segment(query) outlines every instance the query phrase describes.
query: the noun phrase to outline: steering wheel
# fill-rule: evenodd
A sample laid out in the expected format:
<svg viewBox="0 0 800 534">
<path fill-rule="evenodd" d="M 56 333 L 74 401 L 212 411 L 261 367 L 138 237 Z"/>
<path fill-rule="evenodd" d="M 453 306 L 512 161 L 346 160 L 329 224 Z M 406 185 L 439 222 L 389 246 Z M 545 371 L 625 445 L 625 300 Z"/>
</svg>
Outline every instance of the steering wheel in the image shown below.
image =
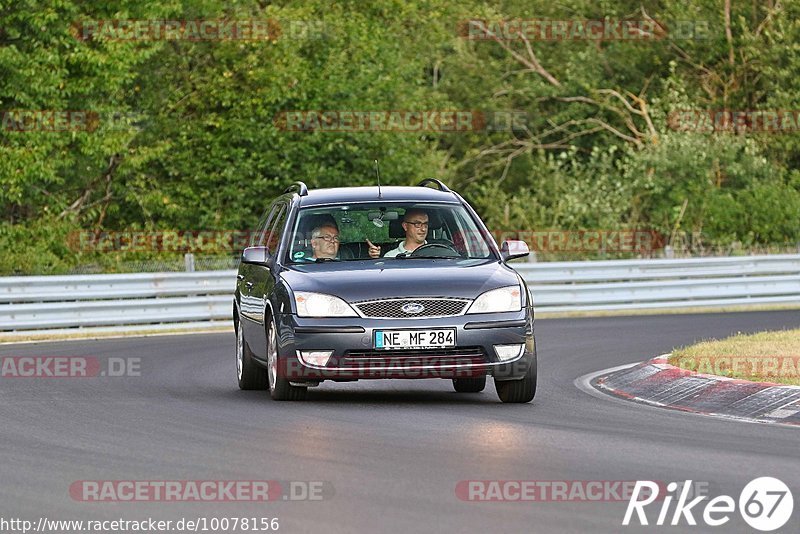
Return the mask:
<svg viewBox="0 0 800 534">
<path fill-rule="evenodd" d="M 461 257 L 461 254 L 451 245 L 443 243 L 429 243 L 420 246 L 413 251 L 410 255 L 412 257 L 416 256 L 431 255 L 430 253 L 435 251 L 435 255 L 446 258 L 455 257 Z M 426 252 L 422 252 L 420 251 L 428 251 Z"/>
</svg>

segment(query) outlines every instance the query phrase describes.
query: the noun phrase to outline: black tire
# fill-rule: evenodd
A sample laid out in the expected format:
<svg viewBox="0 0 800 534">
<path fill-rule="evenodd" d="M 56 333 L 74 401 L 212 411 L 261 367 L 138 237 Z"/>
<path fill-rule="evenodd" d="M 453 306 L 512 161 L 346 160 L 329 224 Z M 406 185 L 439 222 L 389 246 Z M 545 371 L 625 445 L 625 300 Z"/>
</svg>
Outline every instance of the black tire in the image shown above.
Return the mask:
<svg viewBox="0 0 800 534">
<path fill-rule="evenodd" d="M 456 378 L 452 379 L 453 386 L 455 391 L 461 393 L 477 393 L 483 391 L 486 385 L 486 375 L 474 378 Z"/>
<path fill-rule="evenodd" d="M 275 323 L 270 315 L 267 326 L 267 356 L 268 360 L 267 377 L 267 381 L 272 399 L 280 401 L 300 401 L 306 399 L 307 387 L 294 386 L 290 384 L 289 380 L 280 376 L 280 364 L 277 352 L 277 335 L 275 329 Z"/>
<path fill-rule="evenodd" d="M 264 390 L 268 388 L 268 383 L 267 370 L 255 362 L 252 357 L 252 353 L 249 348 L 244 337 L 241 319 L 236 322 L 236 343 L 237 375 L 239 388 L 243 390 Z"/>
<path fill-rule="evenodd" d="M 498 396 L 503 403 L 526 403 L 531 401 L 535 396 L 537 384 L 537 361 L 535 355 L 533 361 L 526 374 L 522 379 L 502 381 L 495 379 L 495 385 Z"/>
</svg>

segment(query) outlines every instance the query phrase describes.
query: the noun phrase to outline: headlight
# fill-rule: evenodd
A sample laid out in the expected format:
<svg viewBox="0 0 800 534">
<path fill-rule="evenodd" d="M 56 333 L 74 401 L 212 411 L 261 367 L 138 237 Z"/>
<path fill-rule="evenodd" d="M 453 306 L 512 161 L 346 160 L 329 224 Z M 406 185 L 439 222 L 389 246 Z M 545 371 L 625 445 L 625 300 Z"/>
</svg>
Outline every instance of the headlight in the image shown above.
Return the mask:
<svg viewBox="0 0 800 534">
<path fill-rule="evenodd" d="M 325 294 L 309 292 L 295 292 L 294 297 L 299 317 L 357 317 L 355 311 L 343 300 L 337 297 Z"/>
<path fill-rule="evenodd" d="M 520 286 L 516 285 L 496 289 L 488 291 L 480 295 L 473 303 L 467 312 L 469 314 L 504 312 L 517 311 L 521 310 L 522 303 Z"/>
</svg>

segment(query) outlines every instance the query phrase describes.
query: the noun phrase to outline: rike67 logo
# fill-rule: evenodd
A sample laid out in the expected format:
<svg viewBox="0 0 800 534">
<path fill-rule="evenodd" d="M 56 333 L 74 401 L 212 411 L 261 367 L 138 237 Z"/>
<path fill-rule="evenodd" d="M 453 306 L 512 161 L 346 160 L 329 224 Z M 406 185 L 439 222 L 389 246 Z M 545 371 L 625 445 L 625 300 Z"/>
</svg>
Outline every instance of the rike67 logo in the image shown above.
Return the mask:
<svg viewBox="0 0 800 534">
<path fill-rule="evenodd" d="M 775 530 L 785 525 L 793 514 L 793 496 L 788 486 L 778 479 L 770 477 L 760 477 L 749 482 L 740 493 L 738 500 L 739 512 L 746 523 L 754 529 L 764 532 Z M 688 501 L 693 481 L 689 480 L 681 485 L 673 481 L 667 485 L 667 495 L 663 499 L 655 524 L 661 526 L 668 524 L 674 526 L 684 524 L 693 526 L 698 525 L 695 514 L 701 518 L 705 525 L 715 527 L 727 524 L 735 513 L 737 503 L 732 496 L 725 495 L 717 496 L 701 506 L 699 505 L 709 496 L 703 495 Z M 644 508 L 656 501 L 659 495 L 657 483 L 652 481 L 637 481 L 626 510 L 622 525 L 628 526 L 635 517 L 634 524 L 649 525 L 649 520 Z M 670 520 L 670 509 L 675 496 L 677 501 Z"/>
</svg>

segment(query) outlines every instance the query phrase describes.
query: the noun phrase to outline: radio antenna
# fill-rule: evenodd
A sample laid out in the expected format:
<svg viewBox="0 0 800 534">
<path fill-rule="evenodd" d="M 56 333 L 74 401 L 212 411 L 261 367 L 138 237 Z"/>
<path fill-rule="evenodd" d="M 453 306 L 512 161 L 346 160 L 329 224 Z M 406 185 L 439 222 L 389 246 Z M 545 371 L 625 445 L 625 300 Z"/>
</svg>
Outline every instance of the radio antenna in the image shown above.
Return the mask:
<svg viewBox="0 0 800 534">
<path fill-rule="evenodd" d="M 378 189 L 378 197 L 380 200 L 381 196 L 381 191 L 380 176 L 378 160 L 376 159 L 374 160 L 375 166 L 375 170 L 377 179 Z"/>
</svg>

